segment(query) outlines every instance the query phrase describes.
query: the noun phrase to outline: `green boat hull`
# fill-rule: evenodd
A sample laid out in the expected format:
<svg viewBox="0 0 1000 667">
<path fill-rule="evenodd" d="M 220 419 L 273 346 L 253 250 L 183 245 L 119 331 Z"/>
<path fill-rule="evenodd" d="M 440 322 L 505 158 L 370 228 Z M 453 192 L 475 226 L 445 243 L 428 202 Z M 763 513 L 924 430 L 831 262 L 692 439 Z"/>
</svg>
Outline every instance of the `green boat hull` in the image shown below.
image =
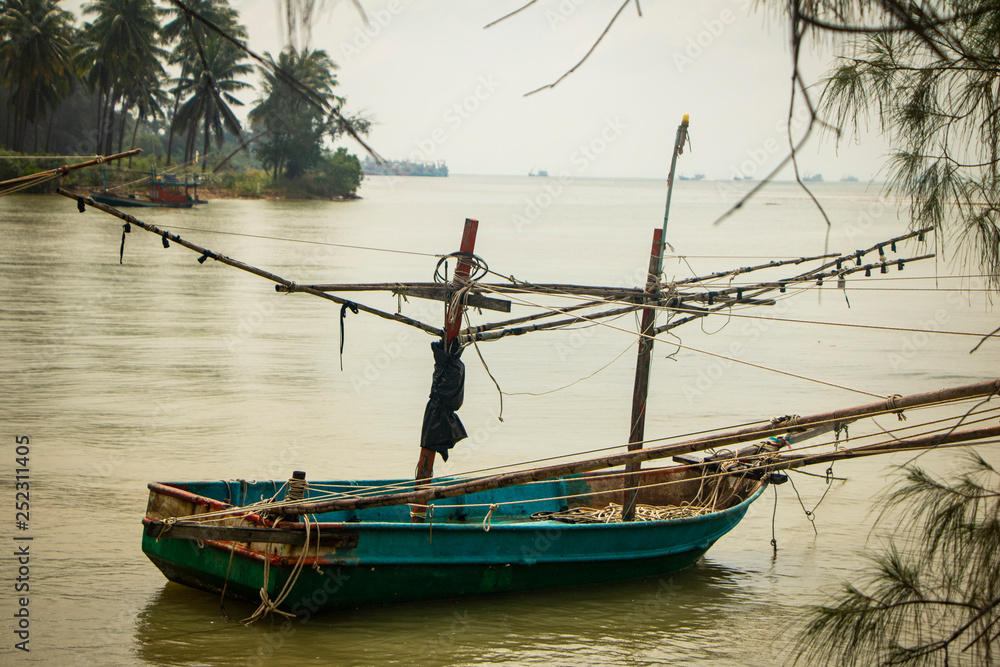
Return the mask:
<svg viewBox="0 0 1000 667">
<path fill-rule="evenodd" d="M 141 548 L 170 581 L 253 603 L 260 603 L 262 590 L 271 601 L 283 596 L 280 609 L 299 616 L 376 605 L 576 586 L 667 575 L 692 565 L 722 536 L 735 527 L 765 488 L 761 483 L 740 482 L 745 488 L 723 508 L 700 516 L 658 521 L 576 524 L 530 518 L 531 513 L 566 508 L 553 499 L 573 494 L 598 503 L 621 494 L 608 491 L 583 475 L 531 486 L 503 489 L 452 499 L 435 505 L 435 518 L 424 524 L 411 524 L 407 505 L 316 516 L 311 545 L 303 556 L 301 546 L 172 537 L 159 519 L 165 515 L 181 516 L 229 506 L 235 490 L 210 482 L 169 485 L 153 484 Z M 327 482 L 323 485 L 378 486 L 388 482 Z M 504 503 L 486 521 L 487 506 Z M 260 497 L 256 488 L 248 497 Z"/>
</svg>

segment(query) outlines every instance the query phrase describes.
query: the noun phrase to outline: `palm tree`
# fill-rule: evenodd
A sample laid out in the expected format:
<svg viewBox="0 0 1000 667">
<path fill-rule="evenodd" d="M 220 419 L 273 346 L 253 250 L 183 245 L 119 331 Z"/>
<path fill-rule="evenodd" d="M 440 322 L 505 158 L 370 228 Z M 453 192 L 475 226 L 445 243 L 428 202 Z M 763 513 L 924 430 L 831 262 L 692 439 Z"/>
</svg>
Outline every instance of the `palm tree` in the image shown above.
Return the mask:
<svg viewBox="0 0 1000 667">
<path fill-rule="evenodd" d="M 223 144 L 226 131 L 236 135 L 240 134 L 241 126 L 231 107 L 244 104 L 232 94 L 251 87 L 239 79 L 252 72 L 252 67 L 244 62 L 247 54 L 216 34 L 206 35 L 202 42 L 204 61 L 200 56 L 190 63 L 185 74 L 175 81 L 175 91 L 188 97 L 174 116 L 173 125 L 188 130 L 188 138 L 185 153 L 186 162 L 193 154 L 198 125 L 203 125 L 203 153 L 208 154 L 211 136 L 215 137 L 217 147 Z M 203 162 L 202 171 L 207 166 Z"/>
<path fill-rule="evenodd" d="M 35 126 L 34 139 L 37 150 L 38 121 L 57 107 L 59 103 L 72 89 L 73 71 L 73 38 L 72 15 L 58 7 L 57 0 L 7 0 L 0 15 L 0 35 L 4 35 L 0 47 L 0 81 L 11 91 L 9 99 L 11 110 L 8 131 L 13 130 L 12 146 L 16 151 L 22 148 L 29 122 Z"/>
<path fill-rule="evenodd" d="M 148 91 L 158 87 L 165 74 L 161 63 L 167 52 L 159 46 L 159 12 L 153 0 L 94 0 L 84 6 L 84 14 L 95 16 L 94 22 L 84 25 L 84 35 L 88 42 L 83 54 L 90 67 L 89 83 L 98 90 L 99 143 L 107 153 L 113 149 L 115 110 L 120 104 L 119 133 L 119 146 L 123 140 L 125 114 L 136 106 L 144 95 L 137 93 L 135 89 Z"/>
<path fill-rule="evenodd" d="M 324 50 L 306 50 L 299 52 L 290 47 L 280 53 L 277 62 L 266 52 L 271 67 L 258 67 L 263 82 L 263 95 L 248 116 L 256 131 L 268 133 L 267 140 L 259 144 L 255 152 L 267 168 L 271 169 L 276 180 L 282 175 L 293 177 L 318 163 L 321 158 L 323 136 L 331 131 L 331 124 L 318 102 L 329 106 L 344 101 L 332 92 L 338 83 L 334 71 L 337 67 Z"/>
<path fill-rule="evenodd" d="M 174 17 L 164 25 L 160 33 L 166 42 L 178 41 L 168 61 L 171 65 L 181 65 L 180 81 L 187 78 L 193 63 L 201 58 L 198 52 L 198 42 L 204 43 L 207 36 L 213 33 L 196 19 L 189 19 L 187 12 L 172 5 L 164 14 Z M 247 34 L 246 28 L 238 22 L 239 13 L 228 4 L 228 0 L 187 0 L 187 6 L 225 31 L 229 35 L 238 39 L 246 39 Z M 176 86 L 171 92 L 173 99 L 172 119 L 176 117 L 181 102 L 182 90 Z M 178 127 L 172 122 L 170 123 L 167 151 L 167 165 L 171 162 L 173 138 Z"/>
</svg>

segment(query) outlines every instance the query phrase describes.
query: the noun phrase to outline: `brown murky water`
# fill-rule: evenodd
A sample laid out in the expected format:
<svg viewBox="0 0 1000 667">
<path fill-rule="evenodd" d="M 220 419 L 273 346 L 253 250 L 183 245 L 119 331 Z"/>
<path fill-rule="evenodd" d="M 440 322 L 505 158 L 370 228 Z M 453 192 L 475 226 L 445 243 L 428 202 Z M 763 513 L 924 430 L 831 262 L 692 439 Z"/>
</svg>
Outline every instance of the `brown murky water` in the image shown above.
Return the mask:
<svg viewBox="0 0 1000 667">
<path fill-rule="evenodd" d="M 361 315 L 348 315 L 342 372 L 338 352 L 339 308 L 304 294 L 278 295 L 268 282 L 213 263 L 137 230 L 130 234 L 119 266 L 120 224 L 59 197 L 15 196 L 0 200 L 0 368 L 4 385 L 0 414 L 0 655 L 3 663 L 135 665 L 529 665 L 681 664 L 770 665 L 783 656 L 802 612 L 863 565 L 865 550 L 878 544 L 871 531 L 870 499 L 889 483 L 893 459 L 838 464 L 836 481 L 816 513 L 817 537 L 789 484 L 766 493 L 736 530 L 719 542 L 698 566 L 667 578 L 572 590 L 381 608 L 249 628 L 226 618 L 215 597 L 168 583 L 140 552 L 140 521 L 149 480 L 286 478 L 292 469 L 306 469 L 312 479 L 408 477 L 412 472 L 431 366 L 427 335 Z M 140 210 L 138 216 L 219 251 L 300 282 L 431 280 L 435 257 L 343 248 L 329 243 L 437 253 L 456 249 L 465 216 L 481 219 L 477 251 L 495 271 L 531 281 L 636 285 L 645 271 L 651 230 L 662 222 L 663 184 L 645 181 L 454 177 L 446 179 L 370 179 L 357 203 L 218 201 L 191 211 Z M 471 436 L 437 472 L 457 472 L 624 442 L 635 354 L 629 335 L 600 327 L 505 340 L 482 347 L 486 361 L 506 393 L 502 423 L 497 421 L 498 397 L 476 356 L 469 357 L 467 400 L 461 414 Z M 1000 347 L 987 345 L 970 357 L 973 339 L 720 317 L 679 330 L 684 344 L 881 395 L 916 392 L 996 377 Z M 647 437 L 665 436 L 789 413 L 802 414 L 870 401 L 864 396 L 684 351 L 671 360 L 666 338 L 656 349 Z M 709 224 L 733 199 L 733 183 L 684 182 L 676 190 L 668 239 L 698 273 L 823 251 L 825 225 L 801 190 L 777 184 L 720 227 Z M 934 281 L 897 279 L 953 273 L 945 260 L 849 282 L 847 297 L 832 284 L 752 312 L 785 318 L 985 332 L 997 323 L 980 292 L 962 292 L 959 281 Z M 892 207 L 854 183 L 816 186 L 834 223 L 830 249 L 855 250 L 905 230 Z M 15 536 L 30 536 L 30 654 L 15 649 L 17 618 Z M 26 532 L 15 529 L 16 437 L 30 437 L 30 522 Z M 804 506 L 811 509 L 827 490 L 822 478 L 795 477 Z M 402 312 L 436 322 L 441 310 L 411 299 Z M 922 459 L 931 468 L 948 471 L 956 457 L 942 452 Z M 691 275 L 685 262 L 670 260 L 667 275 Z M 250 609 L 230 602 L 228 616 L 242 619 Z M 778 554 L 770 546 L 773 508 Z M 373 302 L 391 310 L 396 300 L 382 297 Z"/>
</svg>

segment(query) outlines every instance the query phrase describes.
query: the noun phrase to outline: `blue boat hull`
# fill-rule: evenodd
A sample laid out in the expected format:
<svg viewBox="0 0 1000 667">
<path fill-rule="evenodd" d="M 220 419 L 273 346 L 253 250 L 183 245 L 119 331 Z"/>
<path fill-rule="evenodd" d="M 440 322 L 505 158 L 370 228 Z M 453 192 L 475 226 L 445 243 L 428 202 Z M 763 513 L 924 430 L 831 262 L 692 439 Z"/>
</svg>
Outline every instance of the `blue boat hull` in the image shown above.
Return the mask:
<svg viewBox="0 0 1000 667">
<path fill-rule="evenodd" d="M 701 516 L 659 521 L 572 524 L 553 520 L 532 520 L 532 512 L 565 510 L 567 495 L 591 506 L 620 499 L 621 492 L 604 487 L 598 478 L 583 475 L 527 486 L 513 487 L 436 502 L 429 523 L 411 524 L 408 505 L 317 515 L 306 556 L 302 557 L 302 546 L 174 537 L 161 521 L 167 516 L 183 516 L 231 506 L 232 498 L 269 496 L 280 484 L 270 482 L 238 488 L 231 483 L 152 484 L 142 548 L 153 563 L 172 581 L 256 603 L 260 601 L 262 587 L 272 601 L 285 593 L 280 608 L 297 615 L 372 605 L 610 582 L 670 574 L 693 564 L 720 538 L 735 527 L 765 488 L 760 482 L 736 481 L 737 492 L 722 509 Z M 325 488 L 354 489 L 400 483 L 391 481 L 323 482 Z M 677 472 L 648 472 L 646 477 L 658 479 Z M 294 565 L 302 558 L 304 567 L 296 574 Z M 489 505 L 503 503 L 488 517 Z"/>
</svg>

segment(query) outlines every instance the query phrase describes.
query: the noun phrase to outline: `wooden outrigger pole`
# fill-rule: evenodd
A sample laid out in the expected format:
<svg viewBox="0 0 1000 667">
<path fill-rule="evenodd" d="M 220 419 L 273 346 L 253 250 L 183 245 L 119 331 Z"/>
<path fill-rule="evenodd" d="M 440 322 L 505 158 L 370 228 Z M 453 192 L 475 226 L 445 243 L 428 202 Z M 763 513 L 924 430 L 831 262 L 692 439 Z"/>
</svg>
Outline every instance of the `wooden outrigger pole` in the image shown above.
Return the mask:
<svg viewBox="0 0 1000 667">
<path fill-rule="evenodd" d="M 576 474 L 618 467 L 629 463 L 658 460 L 693 452 L 751 442 L 786 433 L 804 432 L 814 427 L 848 423 L 867 417 L 898 413 L 908 409 L 1000 394 L 1000 378 L 973 384 L 904 396 L 895 395 L 886 400 L 752 426 L 680 442 L 583 460 L 438 485 L 427 486 L 410 491 L 396 491 L 366 496 L 340 497 L 330 499 L 282 503 L 282 512 L 286 514 L 305 514 L 371 507 L 419 503 Z M 795 456 L 767 464 L 768 469 L 783 469 L 824 462 L 830 457 L 847 458 L 892 452 L 894 443 L 899 450 L 931 448 L 983 439 L 1000 437 L 1000 426 L 962 431 L 952 429 L 936 435 L 882 443 L 832 453 Z"/>
<path fill-rule="evenodd" d="M 628 451 L 642 449 L 650 369 L 654 339 L 653 331 L 655 322 L 656 309 L 648 306 L 643 311 L 635 377 Z M 665 243 L 677 158 L 682 153 L 688 137 L 689 116 L 685 114 L 677 130 L 668 178 L 663 227 L 654 232 L 645 291 L 647 302 L 656 302 L 659 297 Z M 630 521 L 634 519 L 636 497 L 640 462 L 627 464 L 625 482 L 622 516 L 623 521 Z"/>
<path fill-rule="evenodd" d="M 137 148 L 131 150 L 107 156 L 96 156 L 92 159 L 71 165 L 63 165 L 59 167 L 2 181 L 0 181 L 0 196 L 42 183 L 58 177 L 67 175 L 71 171 L 122 159 L 126 157 L 130 157 L 142 152 L 142 149 Z M 2 190 L 8 186 L 12 186 L 8 190 Z"/>
</svg>

